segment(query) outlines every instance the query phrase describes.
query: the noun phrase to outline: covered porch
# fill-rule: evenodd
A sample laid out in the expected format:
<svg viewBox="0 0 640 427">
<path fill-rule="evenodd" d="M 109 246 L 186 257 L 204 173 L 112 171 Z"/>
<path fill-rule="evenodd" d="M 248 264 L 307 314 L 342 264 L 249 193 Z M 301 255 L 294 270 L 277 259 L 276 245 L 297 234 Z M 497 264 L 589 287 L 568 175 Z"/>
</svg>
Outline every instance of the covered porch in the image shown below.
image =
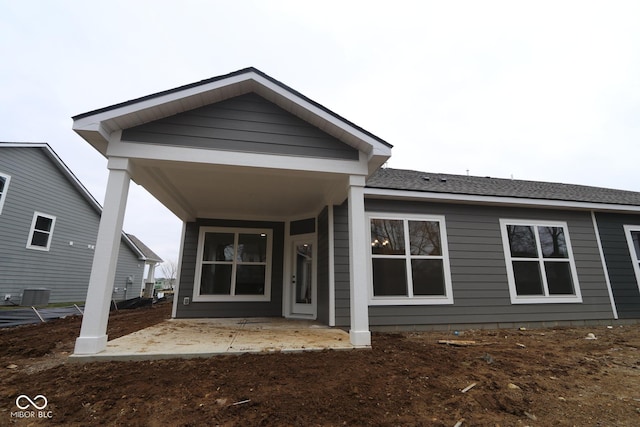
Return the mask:
<svg viewBox="0 0 640 427">
<path fill-rule="evenodd" d="M 356 347 L 370 347 L 366 261 L 368 243 L 364 209 L 364 187 L 366 178 L 390 157 L 390 145 L 261 72 L 252 68 L 130 101 L 74 117 L 74 130 L 108 159 L 109 177 L 82 327 L 75 349 L 75 355 L 90 355 L 108 351 L 106 329 L 110 288 L 118 254 L 117 238 L 122 227 L 130 179 L 142 186 L 183 221 L 178 278 L 172 316 L 177 319 L 278 317 L 319 321 L 326 326 L 336 326 L 334 208 L 345 208 L 348 225 L 348 288 L 349 344 Z"/>
</svg>

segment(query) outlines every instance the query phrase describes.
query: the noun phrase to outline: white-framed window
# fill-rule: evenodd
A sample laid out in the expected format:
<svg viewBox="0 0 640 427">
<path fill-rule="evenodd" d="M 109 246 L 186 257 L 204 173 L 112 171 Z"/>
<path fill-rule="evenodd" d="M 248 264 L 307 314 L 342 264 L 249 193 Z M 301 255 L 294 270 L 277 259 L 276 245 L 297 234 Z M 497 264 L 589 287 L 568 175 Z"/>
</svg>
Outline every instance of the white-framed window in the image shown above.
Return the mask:
<svg viewBox="0 0 640 427">
<path fill-rule="evenodd" d="M 501 219 L 500 222 L 505 255 L 511 304 L 543 303 L 581 303 L 582 299 L 567 224 L 563 222 L 557 222 L 533 220 L 519 220 Z"/>
<path fill-rule="evenodd" d="M 29 249 L 48 251 L 50 247 L 55 224 L 56 218 L 55 216 L 50 215 L 38 212 L 34 212 L 31 226 L 26 247 Z"/>
<path fill-rule="evenodd" d="M 637 284 L 640 289 L 640 225 L 624 225 L 624 230 L 628 245 L 629 249 L 630 256 L 631 256 Z"/>
<path fill-rule="evenodd" d="M 2 173 L 0 173 L 0 215 L 2 212 L 3 206 L 5 201 L 8 188 L 11 177 L 9 175 Z"/>
<path fill-rule="evenodd" d="M 270 301 L 271 283 L 272 230 L 266 229 L 211 227 L 201 227 L 199 233 L 193 301 Z"/>
<path fill-rule="evenodd" d="M 442 216 L 404 215 L 376 213 L 370 213 L 368 217 L 371 241 L 370 272 L 370 305 L 402 305 L 453 304 L 453 298 L 446 232 L 445 218 Z"/>
</svg>

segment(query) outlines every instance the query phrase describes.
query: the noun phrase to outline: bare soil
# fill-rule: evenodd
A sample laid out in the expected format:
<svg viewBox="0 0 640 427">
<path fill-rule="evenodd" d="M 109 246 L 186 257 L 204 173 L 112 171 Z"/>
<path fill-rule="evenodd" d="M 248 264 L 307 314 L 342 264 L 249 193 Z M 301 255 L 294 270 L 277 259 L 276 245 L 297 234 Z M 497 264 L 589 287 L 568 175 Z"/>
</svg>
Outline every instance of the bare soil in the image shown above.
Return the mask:
<svg viewBox="0 0 640 427">
<path fill-rule="evenodd" d="M 73 317 L 41 324 L 0 330 L 0 425 L 131 426 L 281 425 L 304 426 L 324 425 L 437 426 L 589 426 L 640 426 L 640 325 L 606 327 L 517 330 L 469 330 L 458 336 L 445 332 L 373 334 L 373 350 L 335 351 L 278 354 L 253 354 L 184 360 L 178 359 L 157 361 L 76 363 L 67 360 L 79 331 L 81 318 Z M 169 318 L 170 306 L 165 305 L 111 313 L 108 335 L 115 338 Z M 50 418 L 16 418 L 16 397 L 46 395 Z M 475 341 L 464 347 L 437 343 L 442 339 Z M 591 332 L 597 339 L 584 339 Z"/>
</svg>

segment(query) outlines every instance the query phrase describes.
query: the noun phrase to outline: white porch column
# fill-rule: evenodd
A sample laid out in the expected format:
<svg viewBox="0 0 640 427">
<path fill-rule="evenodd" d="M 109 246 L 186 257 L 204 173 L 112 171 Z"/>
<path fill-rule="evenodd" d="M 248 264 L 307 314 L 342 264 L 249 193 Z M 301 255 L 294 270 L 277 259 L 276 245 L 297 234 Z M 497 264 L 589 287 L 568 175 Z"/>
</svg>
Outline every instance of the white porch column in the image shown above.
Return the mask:
<svg viewBox="0 0 640 427">
<path fill-rule="evenodd" d="M 87 297 L 80 335 L 76 341 L 74 354 L 95 354 L 106 349 L 107 338 L 106 331 L 121 238 L 122 228 L 130 181 L 129 160 L 121 158 L 109 158 L 109 174 L 103 210 L 99 226 Z"/>
<path fill-rule="evenodd" d="M 349 244 L 350 268 L 350 313 L 351 317 L 350 338 L 351 344 L 358 347 L 371 346 L 371 334 L 369 329 L 368 308 L 367 265 L 368 241 L 366 231 L 364 200 L 364 192 L 365 178 L 361 176 L 351 176 L 349 181 L 348 202 Z"/>
</svg>

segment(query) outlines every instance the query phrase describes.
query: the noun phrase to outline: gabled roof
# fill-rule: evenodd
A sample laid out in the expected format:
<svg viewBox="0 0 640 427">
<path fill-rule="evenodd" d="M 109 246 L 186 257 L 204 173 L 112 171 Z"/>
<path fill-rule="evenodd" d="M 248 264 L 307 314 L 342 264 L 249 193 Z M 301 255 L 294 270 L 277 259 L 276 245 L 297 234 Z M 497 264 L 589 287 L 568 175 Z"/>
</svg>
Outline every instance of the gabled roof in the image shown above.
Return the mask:
<svg viewBox="0 0 640 427">
<path fill-rule="evenodd" d="M 418 171 L 387 168 L 381 168 L 369 178 L 366 185 L 370 193 L 376 193 L 375 189 L 399 190 L 433 195 L 436 198 L 447 195 L 451 200 L 480 200 L 489 198 L 498 203 L 515 202 L 515 199 L 537 201 L 533 204 L 556 206 L 564 205 L 577 207 L 580 203 L 593 205 L 592 208 L 608 209 L 613 205 L 629 206 L 633 210 L 640 207 L 640 193 L 636 192 L 580 185 L 484 177 L 422 172 Z"/>
<path fill-rule="evenodd" d="M 73 129 L 105 156 L 110 135 L 114 132 L 157 120 L 248 93 L 254 92 L 285 110 L 349 145 L 375 157 L 376 168 L 390 156 L 391 145 L 385 141 L 259 70 L 252 67 L 142 97 L 74 116 Z"/>
<path fill-rule="evenodd" d="M 130 234 L 126 234 L 128 237 L 143 254 L 146 261 L 161 263 L 164 261 L 154 252 L 140 240 L 134 235 Z"/>
<path fill-rule="evenodd" d="M 97 213 L 100 217 L 102 213 L 102 207 L 88 190 L 73 173 L 57 154 L 47 143 L 27 143 L 5 142 L 0 142 L 0 149 L 5 148 L 30 148 L 42 150 L 45 154 L 60 171 L 62 174 L 87 202 Z M 140 259 L 145 259 L 144 253 L 131 241 L 126 233 L 122 232 L 122 238 Z"/>
</svg>

